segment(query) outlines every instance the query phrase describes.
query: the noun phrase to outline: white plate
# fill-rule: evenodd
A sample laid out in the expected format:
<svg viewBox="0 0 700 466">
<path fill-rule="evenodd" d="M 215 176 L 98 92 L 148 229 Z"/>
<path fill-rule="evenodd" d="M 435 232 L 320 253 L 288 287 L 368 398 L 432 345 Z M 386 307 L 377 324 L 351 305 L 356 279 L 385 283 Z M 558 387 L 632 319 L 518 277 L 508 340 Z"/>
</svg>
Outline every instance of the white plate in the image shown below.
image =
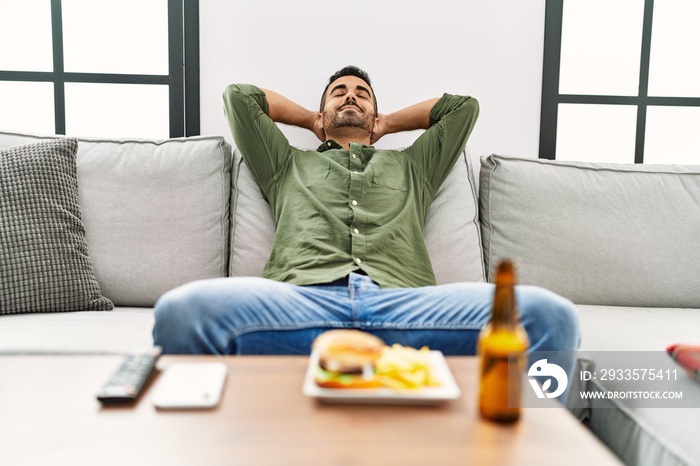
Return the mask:
<svg viewBox="0 0 700 466">
<path fill-rule="evenodd" d="M 442 353 L 433 349 L 430 353 L 430 368 L 433 375 L 442 385 L 434 387 L 426 387 L 418 389 L 396 390 L 385 388 L 336 389 L 319 387 L 315 382 L 315 374 L 318 363 L 318 353 L 314 351 L 311 355 L 303 386 L 303 394 L 325 402 L 336 403 L 383 404 L 434 404 L 444 401 L 460 398 L 461 392 L 452 374 Z"/>
</svg>

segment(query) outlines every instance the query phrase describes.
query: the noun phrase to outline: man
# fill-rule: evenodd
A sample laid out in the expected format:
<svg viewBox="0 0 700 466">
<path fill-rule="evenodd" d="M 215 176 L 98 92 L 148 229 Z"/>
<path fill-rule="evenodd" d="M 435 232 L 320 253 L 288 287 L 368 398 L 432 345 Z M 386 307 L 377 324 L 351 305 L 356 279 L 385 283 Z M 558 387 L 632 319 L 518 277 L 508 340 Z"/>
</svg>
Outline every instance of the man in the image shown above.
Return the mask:
<svg viewBox="0 0 700 466">
<path fill-rule="evenodd" d="M 346 67 L 332 76 L 323 94 L 319 113 L 310 111 L 274 92 L 249 85 L 230 85 L 224 93 L 225 109 L 237 145 L 271 208 L 277 226 L 272 251 L 262 277 L 224 278 L 191 283 L 165 294 L 156 305 L 155 343 L 167 353 L 258 354 L 308 354 L 313 338 L 330 328 L 359 328 L 375 334 L 387 342 L 419 347 L 426 345 L 447 354 L 474 354 L 478 333 L 490 316 L 494 286 L 482 283 L 462 283 L 436 286 L 423 235 L 423 225 L 429 205 L 464 148 L 478 116 L 478 103 L 474 98 L 446 94 L 387 115 L 379 114 L 369 76 L 355 67 Z M 518 286 L 517 296 L 523 322 L 535 351 L 574 351 L 578 345 L 578 317 L 572 303 L 543 289 Z M 316 151 L 293 148 L 274 122 L 299 126 L 313 131 L 323 144 Z M 370 145 L 386 134 L 415 129 L 427 130 L 404 151 L 378 151 Z"/>
</svg>

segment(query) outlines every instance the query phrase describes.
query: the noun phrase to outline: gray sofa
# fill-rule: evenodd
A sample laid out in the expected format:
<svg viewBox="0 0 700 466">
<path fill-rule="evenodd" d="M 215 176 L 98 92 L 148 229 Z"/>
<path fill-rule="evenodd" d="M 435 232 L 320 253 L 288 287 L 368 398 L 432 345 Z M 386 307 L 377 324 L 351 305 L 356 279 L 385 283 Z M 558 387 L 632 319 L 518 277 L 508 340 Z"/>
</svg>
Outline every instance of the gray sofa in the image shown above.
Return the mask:
<svg viewBox="0 0 700 466">
<path fill-rule="evenodd" d="M 700 166 L 627 165 L 558 162 L 493 155 L 481 161 L 479 200 L 483 245 L 486 264 L 491 267 L 497 257 L 512 257 L 519 266 L 520 281 L 548 288 L 572 300 L 580 311 L 582 339 L 576 375 L 585 370 L 625 368 L 624 360 L 645 358 L 654 359 L 648 366 L 677 368 L 663 351 L 674 342 L 700 345 Z M 696 441 L 700 420 L 700 385 L 680 370 L 672 389 L 682 391 L 690 408 L 678 409 L 638 406 L 626 400 L 576 400 L 571 393 L 585 390 L 596 392 L 635 390 L 641 385 L 634 381 L 573 380 L 567 407 L 582 420 L 629 465 L 700 465 L 700 443 Z M 610 367 L 611 352 L 621 352 L 615 365 Z"/>
<path fill-rule="evenodd" d="M 478 188 L 469 154 L 465 151 L 429 209 L 425 235 L 438 282 L 485 281 L 498 258 L 510 257 L 518 264 L 520 282 L 546 287 L 574 301 L 580 309 L 582 333 L 580 368 L 595 366 L 595 351 L 662 351 L 671 343 L 700 343 L 700 247 L 700 167 L 662 166 L 630 166 L 557 162 L 495 155 L 482 159 Z M 193 280 L 227 276 L 260 275 L 269 252 L 274 228 L 270 212 L 239 154 L 220 137 L 197 137 L 160 141 L 79 139 L 77 155 L 77 176 L 82 217 L 91 264 L 102 294 L 116 305 L 113 311 L 0 314 L 0 354 L 63 353 L 119 353 L 152 345 L 153 305 L 163 292 Z M 568 406 L 629 464 L 700 464 L 700 444 L 693 440 L 700 410 L 633 409 L 621 404 L 578 403 Z M 0 149 L 45 140 L 53 137 L 0 132 Z M 688 390 L 700 390 L 683 372 L 680 382 Z M 591 381 L 589 389 L 606 389 L 600 382 Z"/>
</svg>

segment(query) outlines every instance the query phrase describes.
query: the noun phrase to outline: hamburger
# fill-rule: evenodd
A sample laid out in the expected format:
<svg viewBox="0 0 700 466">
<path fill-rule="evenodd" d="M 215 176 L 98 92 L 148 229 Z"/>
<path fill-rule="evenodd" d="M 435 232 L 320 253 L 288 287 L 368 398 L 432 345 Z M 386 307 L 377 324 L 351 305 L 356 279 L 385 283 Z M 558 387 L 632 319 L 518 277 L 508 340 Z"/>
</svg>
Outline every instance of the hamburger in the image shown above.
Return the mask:
<svg viewBox="0 0 700 466">
<path fill-rule="evenodd" d="M 316 370 L 315 381 L 318 386 L 326 388 L 372 388 L 379 387 L 379 383 L 375 378 L 375 363 L 380 357 L 385 346 L 384 342 L 379 338 L 364 331 L 345 329 L 326 331 L 317 337 L 312 346 L 312 350 L 318 354 L 318 366 Z"/>
</svg>

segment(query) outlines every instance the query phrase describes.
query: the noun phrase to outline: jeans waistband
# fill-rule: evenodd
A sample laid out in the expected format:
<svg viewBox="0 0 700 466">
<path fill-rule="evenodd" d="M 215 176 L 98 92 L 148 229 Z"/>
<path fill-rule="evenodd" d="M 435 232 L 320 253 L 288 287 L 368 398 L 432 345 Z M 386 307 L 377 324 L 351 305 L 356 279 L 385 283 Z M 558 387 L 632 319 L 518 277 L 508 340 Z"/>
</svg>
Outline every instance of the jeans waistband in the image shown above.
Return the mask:
<svg viewBox="0 0 700 466">
<path fill-rule="evenodd" d="M 320 283 L 316 286 L 348 286 L 349 282 L 349 275 L 341 278 L 330 282 Z M 351 272 L 359 275 L 368 276 L 366 272 L 360 269 Z"/>
</svg>

